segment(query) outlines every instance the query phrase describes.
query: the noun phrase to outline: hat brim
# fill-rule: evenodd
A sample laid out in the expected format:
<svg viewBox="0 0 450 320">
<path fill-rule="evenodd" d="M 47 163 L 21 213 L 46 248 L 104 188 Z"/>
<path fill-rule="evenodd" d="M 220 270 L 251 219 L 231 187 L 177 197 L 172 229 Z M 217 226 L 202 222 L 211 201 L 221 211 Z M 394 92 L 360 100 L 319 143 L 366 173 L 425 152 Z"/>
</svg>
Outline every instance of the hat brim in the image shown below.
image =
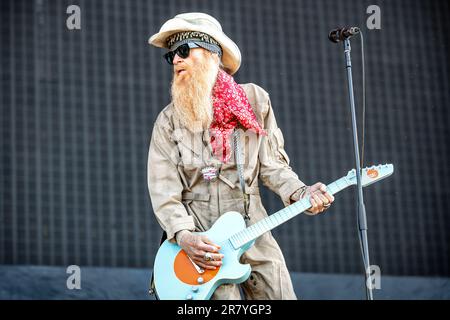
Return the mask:
<svg viewBox="0 0 450 320">
<path fill-rule="evenodd" d="M 222 62 L 227 71 L 232 75 L 232 74 L 236 73 L 240 66 L 241 62 L 241 54 L 237 45 L 227 36 L 221 31 L 210 28 L 205 28 L 205 26 L 199 26 L 189 23 L 182 19 L 174 18 L 167 21 L 161 28 L 159 32 L 151 36 L 148 43 L 157 47 L 168 49 L 166 42 L 167 38 L 176 33 L 186 31 L 196 31 L 206 33 L 212 37 L 221 45 L 222 51 Z"/>
</svg>

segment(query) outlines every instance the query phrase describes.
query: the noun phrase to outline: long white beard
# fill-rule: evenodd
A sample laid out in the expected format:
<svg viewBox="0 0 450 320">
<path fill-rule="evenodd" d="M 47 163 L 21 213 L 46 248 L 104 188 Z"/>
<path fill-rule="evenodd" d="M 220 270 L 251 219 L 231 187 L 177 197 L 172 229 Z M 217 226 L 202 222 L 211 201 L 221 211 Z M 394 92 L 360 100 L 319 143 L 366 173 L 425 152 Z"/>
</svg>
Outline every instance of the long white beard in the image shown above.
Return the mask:
<svg viewBox="0 0 450 320">
<path fill-rule="evenodd" d="M 190 73 L 190 78 L 182 79 L 187 75 L 181 76 L 175 74 L 172 82 L 171 89 L 172 100 L 174 107 L 175 117 L 188 129 L 193 132 L 198 132 L 208 129 L 213 119 L 212 96 L 212 90 L 216 81 L 217 75 L 219 68 L 218 64 L 214 60 L 212 56 L 206 53 L 202 63 L 191 67 L 186 71 Z"/>
</svg>

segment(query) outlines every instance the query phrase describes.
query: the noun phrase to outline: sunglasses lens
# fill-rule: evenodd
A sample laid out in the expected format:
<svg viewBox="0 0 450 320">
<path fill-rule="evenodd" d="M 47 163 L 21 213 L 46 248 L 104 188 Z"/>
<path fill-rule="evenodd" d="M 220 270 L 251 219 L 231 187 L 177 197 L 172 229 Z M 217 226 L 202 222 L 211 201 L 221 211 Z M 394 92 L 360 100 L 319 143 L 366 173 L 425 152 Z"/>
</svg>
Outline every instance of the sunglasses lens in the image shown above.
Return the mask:
<svg viewBox="0 0 450 320">
<path fill-rule="evenodd" d="M 188 57 L 190 52 L 190 48 L 188 44 L 183 44 L 176 49 L 165 54 L 164 55 L 165 60 L 171 65 L 173 65 L 173 60 L 175 56 L 176 53 L 179 57 L 184 59 Z"/>
<path fill-rule="evenodd" d="M 164 55 L 165 60 L 171 65 L 173 64 L 173 59 L 175 54 L 172 50 L 171 52 L 169 52 L 165 54 Z"/>
<path fill-rule="evenodd" d="M 189 48 L 188 44 L 184 44 L 180 46 L 176 49 L 176 52 L 180 57 L 184 59 L 188 57 L 189 55 L 190 48 Z"/>
</svg>

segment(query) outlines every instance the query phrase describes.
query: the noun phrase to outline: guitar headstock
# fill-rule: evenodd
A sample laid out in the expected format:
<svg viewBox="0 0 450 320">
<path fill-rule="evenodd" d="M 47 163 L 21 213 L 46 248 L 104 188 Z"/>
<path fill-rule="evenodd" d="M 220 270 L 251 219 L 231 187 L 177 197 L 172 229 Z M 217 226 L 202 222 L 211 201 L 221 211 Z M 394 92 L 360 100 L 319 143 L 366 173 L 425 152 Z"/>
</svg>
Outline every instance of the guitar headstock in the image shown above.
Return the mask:
<svg viewBox="0 0 450 320">
<path fill-rule="evenodd" d="M 364 187 L 381 180 L 393 174 L 394 168 L 393 164 L 383 164 L 385 165 L 380 165 L 368 167 L 362 169 L 361 176 L 361 182 L 363 187 Z M 357 185 L 356 170 L 352 168 L 348 173 L 346 177 L 348 181 L 352 184 Z"/>
</svg>

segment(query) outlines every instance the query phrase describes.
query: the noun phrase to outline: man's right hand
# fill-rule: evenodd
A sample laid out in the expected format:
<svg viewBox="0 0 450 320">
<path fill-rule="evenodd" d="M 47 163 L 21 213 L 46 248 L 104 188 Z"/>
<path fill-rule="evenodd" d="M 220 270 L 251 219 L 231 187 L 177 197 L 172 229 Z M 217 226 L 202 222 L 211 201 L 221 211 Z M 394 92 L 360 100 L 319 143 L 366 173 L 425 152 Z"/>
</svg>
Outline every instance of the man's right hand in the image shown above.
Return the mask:
<svg viewBox="0 0 450 320">
<path fill-rule="evenodd" d="M 219 253 L 220 246 L 219 246 L 208 239 L 205 235 L 201 235 L 195 234 L 187 230 L 182 230 L 176 234 L 176 239 L 178 244 L 187 254 L 193 261 L 196 264 L 204 269 L 209 269 L 213 270 L 222 265 L 222 261 L 224 255 Z M 209 252 L 212 258 L 209 262 L 205 260 L 205 254 Z"/>
</svg>

